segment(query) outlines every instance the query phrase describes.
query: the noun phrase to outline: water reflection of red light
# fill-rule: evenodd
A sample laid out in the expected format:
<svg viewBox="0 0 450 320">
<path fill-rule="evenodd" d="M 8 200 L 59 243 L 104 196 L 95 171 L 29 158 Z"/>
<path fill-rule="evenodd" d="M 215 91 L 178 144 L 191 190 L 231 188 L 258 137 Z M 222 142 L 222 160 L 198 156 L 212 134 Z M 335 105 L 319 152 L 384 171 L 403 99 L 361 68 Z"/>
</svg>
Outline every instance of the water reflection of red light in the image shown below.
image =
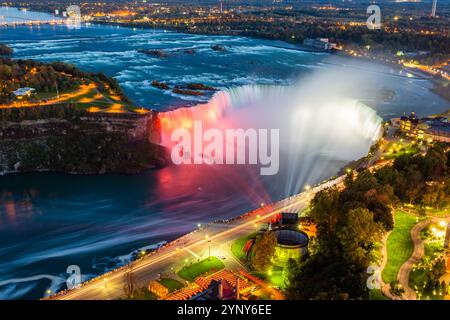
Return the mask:
<svg viewBox="0 0 450 320">
<path fill-rule="evenodd" d="M 15 202 L 13 201 L 6 201 L 4 205 L 5 210 L 9 221 L 13 223 L 16 219 L 16 209 Z"/>
<path fill-rule="evenodd" d="M 164 117 L 163 117 L 159 119 L 161 120 L 160 121 L 162 129 L 165 130 L 170 129 L 170 122 L 168 118 Z"/>
<path fill-rule="evenodd" d="M 228 193 L 234 197 L 238 195 L 246 199 L 256 207 L 262 202 L 269 203 L 271 199 L 255 166 L 245 165 L 182 165 L 175 168 L 165 168 L 159 176 L 161 180 L 159 184 L 160 192 L 166 196 L 162 198 L 172 198 L 181 195 L 189 195 L 200 187 L 207 193 L 211 193 L 210 198 L 214 200 L 217 194 Z M 172 132 L 177 129 L 184 129 L 189 131 L 193 137 L 194 129 L 194 121 L 201 121 L 202 131 L 211 128 L 218 129 L 223 132 L 237 126 L 234 118 L 224 116 L 227 109 L 231 108 L 231 99 L 229 95 L 223 92 L 219 92 L 207 103 L 191 107 L 185 107 L 170 111 L 157 113 L 161 124 L 161 143 L 170 150 L 177 142 L 171 140 Z M 183 154 L 182 148 L 179 154 Z"/>
</svg>

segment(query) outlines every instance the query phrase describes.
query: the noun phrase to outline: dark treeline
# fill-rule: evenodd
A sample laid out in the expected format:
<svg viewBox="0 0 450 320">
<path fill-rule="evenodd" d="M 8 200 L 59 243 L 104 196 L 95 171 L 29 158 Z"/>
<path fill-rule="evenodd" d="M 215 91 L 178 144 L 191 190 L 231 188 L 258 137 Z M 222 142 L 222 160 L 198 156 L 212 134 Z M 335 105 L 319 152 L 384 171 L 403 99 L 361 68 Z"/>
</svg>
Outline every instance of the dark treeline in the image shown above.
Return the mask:
<svg viewBox="0 0 450 320">
<path fill-rule="evenodd" d="M 0 108 L 0 130 L 2 126 L 2 123 L 9 122 L 20 122 L 26 120 L 58 119 L 64 120 L 68 120 L 72 122 L 81 121 L 80 117 L 87 117 L 91 118 L 98 117 L 119 118 L 136 119 L 142 117 L 142 115 L 137 113 L 112 113 L 104 114 L 106 113 L 97 114 L 88 112 L 85 108 L 76 106 L 76 105 L 69 103 L 59 104 L 37 107 L 15 108 Z"/>
<path fill-rule="evenodd" d="M 6 108 L 0 109 L 0 129 L 2 123 L 9 122 L 18 122 L 26 120 L 54 119 L 76 120 L 83 116 L 93 116 L 83 108 L 77 108 L 71 104 L 65 104 L 63 105 L 58 105 L 44 106 L 36 108 Z"/>
<path fill-rule="evenodd" d="M 332 41 L 344 44 L 369 45 L 373 46 L 381 51 L 388 51 L 395 52 L 399 50 L 412 51 L 428 51 L 434 54 L 450 54 L 450 41 L 448 36 L 436 34 L 434 35 L 416 34 L 405 31 L 400 31 L 395 33 L 382 30 L 370 30 L 365 26 L 348 28 L 344 30 L 337 25 L 322 23 L 315 21 L 298 24 L 280 23 L 269 23 L 262 21 L 223 21 L 217 24 L 211 23 L 197 24 L 194 32 L 189 26 L 178 26 L 173 28 L 179 31 L 201 33 L 229 34 L 233 32 L 249 36 L 278 40 L 296 43 L 300 43 L 306 38 L 324 37 L 328 38 Z"/>
</svg>

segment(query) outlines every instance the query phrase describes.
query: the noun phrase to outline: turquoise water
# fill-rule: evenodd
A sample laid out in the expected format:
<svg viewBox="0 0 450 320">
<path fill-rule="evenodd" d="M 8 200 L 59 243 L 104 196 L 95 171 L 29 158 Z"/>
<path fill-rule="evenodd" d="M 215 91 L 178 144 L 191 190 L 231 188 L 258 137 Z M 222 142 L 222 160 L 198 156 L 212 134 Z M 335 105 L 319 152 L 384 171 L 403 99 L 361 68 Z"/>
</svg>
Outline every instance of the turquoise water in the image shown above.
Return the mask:
<svg viewBox="0 0 450 320">
<path fill-rule="evenodd" d="M 80 266 L 85 279 L 99 274 L 128 261 L 134 250 L 172 239 L 195 228 L 196 224 L 234 216 L 256 207 L 261 203 L 279 199 L 286 196 L 286 183 L 289 173 L 282 170 L 279 175 L 262 179 L 253 168 L 217 167 L 212 166 L 178 167 L 170 166 L 161 170 L 151 170 L 139 175 L 75 176 L 51 173 L 17 174 L 0 177 L 0 299 L 34 299 L 44 297 L 46 289 L 57 290 L 64 286 L 67 265 L 75 264 Z M 420 114 L 437 112 L 449 107 L 447 103 L 429 92 L 429 82 L 410 77 L 406 74 L 389 68 L 321 54 L 315 54 L 280 48 L 286 44 L 249 38 L 190 35 L 154 30 L 137 30 L 107 26 L 89 26 L 78 29 L 68 29 L 62 26 L 0 28 L 0 41 L 10 44 L 15 50 L 14 58 L 72 62 L 86 71 L 102 71 L 118 80 L 130 97 L 139 105 L 160 110 L 168 110 L 178 106 L 191 105 L 207 101 L 209 97 L 193 98 L 161 91 L 150 86 L 152 80 L 166 81 L 172 85 L 198 81 L 221 89 L 250 84 L 290 84 L 310 74 L 343 65 L 354 72 L 376 76 L 370 87 L 353 93 L 385 117 L 415 110 Z M 321 173 L 304 182 L 314 183 L 333 175 L 348 159 L 323 159 L 319 152 L 314 162 Z M 161 48 L 167 50 L 195 47 L 196 53 L 189 55 L 177 52 L 164 60 L 136 52 L 138 49 Z M 385 87 L 395 90 L 396 94 L 392 101 L 379 101 L 374 92 Z M 226 52 L 216 52 L 210 49 L 213 44 L 225 45 Z"/>
</svg>

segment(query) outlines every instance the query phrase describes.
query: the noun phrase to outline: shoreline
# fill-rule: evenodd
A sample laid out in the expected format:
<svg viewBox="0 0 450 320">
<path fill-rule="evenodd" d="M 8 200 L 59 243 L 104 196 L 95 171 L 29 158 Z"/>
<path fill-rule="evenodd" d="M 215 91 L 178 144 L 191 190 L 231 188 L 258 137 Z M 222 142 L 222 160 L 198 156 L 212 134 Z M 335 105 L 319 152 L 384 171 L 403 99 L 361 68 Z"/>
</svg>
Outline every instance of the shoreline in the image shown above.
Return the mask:
<svg viewBox="0 0 450 320">
<path fill-rule="evenodd" d="M 356 57 L 341 50 L 336 50 L 332 52 L 310 50 L 293 43 L 282 40 L 276 40 L 261 36 L 234 34 L 232 33 L 228 34 L 214 33 L 216 32 L 207 33 L 180 31 L 175 28 L 159 28 L 150 26 L 136 25 L 129 23 L 94 21 L 90 22 L 83 22 L 82 25 L 105 26 L 117 27 L 129 29 L 134 29 L 149 30 L 182 34 L 189 35 L 218 36 L 219 37 L 244 37 L 250 39 L 255 39 L 269 41 L 274 43 L 271 47 L 281 49 L 316 54 L 322 54 L 332 56 L 334 55 L 339 57 L 359 60 L 392 68 L 401 71 L 405 71 L 414 75 L 416 79 L 420 79 L 431 83 L 432 87 L 428 89 L 431 93 L 439 97 L 448 102 L 450 102 L 450 97 L 445 96 L 439 89 L 439 81 L 442 79 L 436 79 L 431 75 L 427 75 L 427 74 L 396 63 L 392 63 L 373 59 L 370 57 L 360 56 Z M 287 46 L 278 45 L 275 43 L 282 43 Z M 148 109 L 152 111 L 157 111 L 153 109 Z M 136 107 L 140 107 L 137 103 Z"/>
<path fill-rule="evenodd" d="M 301 197 L 312 192 L 317 192 L 325 186 L 331 186 L 343 182 L 346 175 L 342 176 L 334 176 L 326 180 L 313 185 L 309 191 L 302 191 L 297 194 L 291 196 L 284 199 L 276 200 L 269 204 L 265 204 L 264 207 L 258 207 L 250 211 L 245 212 L 228 219 L 224 219 L 214 220 L 195 229 L 171 241 L 168 241 L 163 245 L 145 255 L 126 264 L 90 279 L 81 283 L 79 288 L 63 290 L 44 298 L 39 299 L 42 300 L 57 300 L 67 294 L 74 293 L 93 282 L 102 280 L 100 278 L 110 277 L 122 271 L 129 270 L 133 265 L 157 255 L 163 251 L 175 246 L 177 248 L 180 246 L 192 245 L 187 238 L 197 233 L 200 233 L 215 224 L 227 224 L 250 218 L 256 214 L 261 210 L 267 208 L 274 208 L 283 204 L 283 201 L 289 200 Z M 258 215 L 257 219 L 264 219 Z"/>
<path fill-rule="evenodd" d="M 356 57 L 342 50 L 326 51 L 317 51 L 303 47 L 298 43 L 294 43 L 283 40 L 273 39 L 264 36 L 246 35 L 244 31 L 237 33 L 231 32 L 227 34 L 215 32 L 211 32 L 207 33 L 203 32 L 191 32 L 183 30 L 179 30 L 175 27 L 160 28 L 138 24 L 129 23 L 111 22 L 98 21 L 95 20 L 89 23 L 96 25 L 106 25 L 115 26 L 132 29 L 151 30 L 167 32 L 172 32 L 181 34 L 192 35 L 217 36 L 224 37 L 243 37 L 251 39 L 256 39 L 283 43 L 288 46 L 273 45 L 273 47 L 282 49 L 305 52 L 321 54 L 339 55 L 343 57 L 361 59 L 365 61 L 392 67 L 401 70 L 406 70 L 417 77 L 426 80 L 433 81 L 433 76 L 422 72 L 418 72 L 402 65 L 379 60 L 375 60 L 368 56 L 367 57 L 363 56 Z"/>
</svg>

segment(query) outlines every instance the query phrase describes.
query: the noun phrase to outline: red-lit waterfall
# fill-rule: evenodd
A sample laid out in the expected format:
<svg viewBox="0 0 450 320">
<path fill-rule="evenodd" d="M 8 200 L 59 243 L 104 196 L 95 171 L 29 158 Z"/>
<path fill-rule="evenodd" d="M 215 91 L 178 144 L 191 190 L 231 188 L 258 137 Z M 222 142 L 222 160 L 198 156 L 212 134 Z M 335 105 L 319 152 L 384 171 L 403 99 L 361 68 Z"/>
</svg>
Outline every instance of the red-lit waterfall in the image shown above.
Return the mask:
<svg viewBox="0 0 450 320">
<path fill-rule="evenodd" d="M 276 182 L 277 187 L 283 190 L 286 197 L 302 190 L 305 184 L 314 183 L 335 173 L 348 162 L 365 155 L 373 142 L 377 140 L 381 133 L 381 118 L 370 108 L 354 99 L 342 97 L 336 94 L 322 95 L 296 87 L 270 86 L 245 86 L 217 92 L 208 103 L 178 109 L 159 114 L 161 129 L 162 144 L 168 148 L 172 148 L 178 143 L 172 136 L 175 130 L 182 129 L 192 134 L 196 123 L 200 122 L 204 130 L 212 128 L 224 134 L 228 130 L 241 128 L 245 130 L 275 129 L 280 131 L 279 162 L 279 172 L 273 177 L 261 177 L 254 165 L 242 165 L 228 166 L 216 163 L 210 167 L 217 168 L 217 175 L 226 174 L 228 178 L 232 177 L 235 185 L 242 185 L 242 194 L 248 194 L 248 181 L 258 181 L 258 187 L 252 186 L 250 191 L 259 197 L 266 194 L 263 198 L 270 200 L 265 185 Z M 203 145 L 209 143 L 202 140 Z M 228 140 L 223 144 L 229 144 Z"/>
</svg>

